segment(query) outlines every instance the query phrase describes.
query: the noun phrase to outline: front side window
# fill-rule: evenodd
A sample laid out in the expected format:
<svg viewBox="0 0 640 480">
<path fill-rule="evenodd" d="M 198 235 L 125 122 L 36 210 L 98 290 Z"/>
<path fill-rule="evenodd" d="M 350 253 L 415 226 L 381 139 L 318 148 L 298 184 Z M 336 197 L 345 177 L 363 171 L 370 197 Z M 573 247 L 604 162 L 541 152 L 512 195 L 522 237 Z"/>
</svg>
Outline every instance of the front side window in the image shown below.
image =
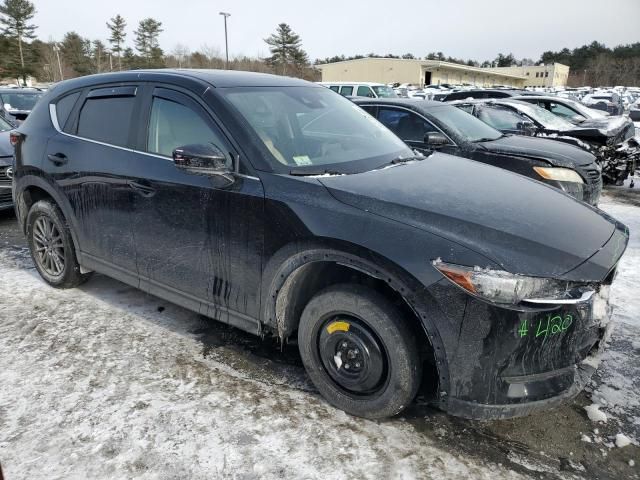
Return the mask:
<svg viewBox="0 0 640 480">
<path fill-rule="evenodd" d="M 379 85 L 381 86 L 373 86 L 372 88 L 379 98 L 396 98 L 398 97 L 394 90 L 388 86 L 384 85 Z"/>
<path fill-rule="evenodd" d="M 478 117 L 479 119 L 498 130 L 518 130 L 518 123 L 523 122 L 524 118 L 520 115 L 504 107 L 496 106 L 483 106 L 479 108 Z"/>
<path fill-rule="evenodd" d="M 117 146 L 127 146 L 132 123 L 132 118 L 135 101 L 135 96 L 105 97 L 87 98 L 79 114 L 77 136 L 98 141 Z"/>
<path fill-rule="evenodd" d="M 562 104 L 554 102 L 549 102 L 549 110 L 553 113 L 564 118 L 569 119 L 573 119 L 577 116 L 583 118 L 585 117 Z"/>
<path fill-rule="evenodd" d="M 282 166 L 299 168 L 331 165 L 331 170 L 340 168 L 350 171 L 364 171 L 375 168 L 398 157 L 413 156 L 412 152 L 405 144 L 373 117 L 352 102 L 323 88 L 311 87 L 240 87 L 224 89 L 220 92 L 259 138 L 269 152 L 275 169 L 282 170 Z"/>
<path fill-rule="evenodd" d="M 374 94 L 368 86 L 359 86 L 356 95 L 358 96 L 365 97 L 374 98 Z"/>
<path fill-rule="evenodd" d="M 438 132 L 437 128 L 421 117 L 414 113 L 404 110 L 380 107 L 378 114 L 378 120 L 404 141 L 423 142 L 426 134 L 430 132 Z"/>
<path fill-rule="evenodd" d="M 188 145 L 201 144 L 213 144 L 220 148 L 223 145 L 219 137 L 210 127 L 202 116 L 191 108 L 171 100 L 158 97 L 154 97 L 150 116 L 147 143 L 147 151 L 153 153 L 164 156 L 171 157 L 175 148 Z"/>
<path fill-rule="evenodd" d="M 557 116 L 545 109 L 528 103 L 518 102 L 517 105 L 517 109 L 523 114 L 527 116 L 547 129 L 558 130 L 569 130 L 574 128 L 573 124 L 562 118 Z"/>
</svg>

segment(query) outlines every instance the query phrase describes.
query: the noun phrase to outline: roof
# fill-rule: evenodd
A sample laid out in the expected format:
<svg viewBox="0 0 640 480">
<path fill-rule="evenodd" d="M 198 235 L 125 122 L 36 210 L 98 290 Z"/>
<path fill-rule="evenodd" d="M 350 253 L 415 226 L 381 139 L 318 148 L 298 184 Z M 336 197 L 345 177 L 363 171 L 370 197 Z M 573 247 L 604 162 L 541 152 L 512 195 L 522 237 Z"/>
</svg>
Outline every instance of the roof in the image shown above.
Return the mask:
<svg viewBox="0 0 640 480">
<path fill-rule="evenodd" d="M 142 81 L 150 81 L 163 79 L 178 78 L 198 80 L 217 88 L 238 87 L 281 86 L 317 86 L 313 83 L 295 78 L 262 73 L 230 70 L 184 69 L 153 69 L 151 70 L 134 70 L 119 72 L 112 72 L 85 76 L 59 82 L 56 86 L 63 85 L 68 89 L 89 86 L 100 83 Z"/>
<path fill-rule="evenodd" d="M 420 99 L 402 98 L 377 98 L 355 97 L 351 99 L 355 104 L 372 104 L 386 106 L 399 106 L 418 111 L 423 110 L 427 111 L 429 108 L 442 107 L 447 107 L 451 105 L 450 103 L 445 103 L 437 101 L 424 100 Z"/>
<path fill-rule="evenodd" d="M 511 73 L 507 73 L 496 71 L 491 68 L 486 68 L 470 66 L 456 63 L 437 60 L 400 59 L 396 58 L 370 57 L 365 58 L 348 60 L 317 65 L 316 67 L 322 70 L 328 66 L 350 63 L 357 62 L 377 61 L 392 62 L 409 62 L 425 68 L 445 68 L 468 71 L 485 75 L 490 75 L 517 79 L 525 81 L 528 77 Z"/>
<path fill-rule="evenodd" d="M 338 85 L 340 86 L 345 85 L 350 86 L 348 85 L 361 86 L 359 85 L 366 86 L 385 86 L 385 84 L 378 82 L 368 82 L 356 81 L 352 82 L 346 81 L 334 81 L 336 82 L 328 81 L 323 81 L 321 82 L 314 82 L 320 85 L 326 86 L 331 85 Z"/>
<path fill-rule="evenodd" d="M 41 90 L 28 87 L 26 88 L 4 87 L 0 87 L 0 93 L 25 93 L 40 94 L 45 93 Z"/>
</svg>

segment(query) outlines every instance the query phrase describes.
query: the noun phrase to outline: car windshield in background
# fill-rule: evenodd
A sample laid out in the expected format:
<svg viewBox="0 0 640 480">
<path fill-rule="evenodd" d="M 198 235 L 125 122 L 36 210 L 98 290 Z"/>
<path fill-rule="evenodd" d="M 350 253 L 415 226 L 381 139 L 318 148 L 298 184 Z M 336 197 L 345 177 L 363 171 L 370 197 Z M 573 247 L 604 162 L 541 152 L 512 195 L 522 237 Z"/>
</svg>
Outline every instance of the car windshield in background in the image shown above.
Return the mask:
<svg viewBox="0 0 640 480">
<path fill-rule="evenodd" d="M 0 131 L 5 131 L 12 130 L 14 127 L 4 119 L 0 116 Z"/>
<path fill-rule="evenodd" d="M 495 140 L 503 136 L 502 133 L 483 122 L 472 115 L 456 107 L 448 105 L 441 105 L 443 106 L 431 107 L 428 111 L 435 121 L 446 133 L 455 136 L 460 140 L 468 142 L 474 142 Z"/>
<path fill-rule="evenodd" d="M 373 86 L 370 88 L 372 88 L 379 98 L 397 98 L 397 96 L 393 89 L 387 86 Z"/>
<path fill-rule="evenodd" d="M 276 164 L 297 168 L 321 166 L 332 171 L 349 162 L 364 161 L 358 172 L 374 168 L 398 158 L 406 158 L 415 155 L 408 147 L 384 126 L 355 104 L 325 88 L 309 87 L 260 87 L 256 88 L 229 88 L 222 92 L 225 97 L 240 113 L 263 142 Z"/>
<path fill-rule="evenodd" d="M 570 130 L 576 127 L 568 121 L 563 119 L 543 108 L 526 103 L 521 103 L 519 102 L 516 108 L 540 124 L 546 129 L 563 131 L 566 130 Z"/>
<path fill-rule="evenodd" d="M 0 94 L 0 99 L 6 111 L 31 111 L 42 94 L 36 93 L 31 93 L 17 92 L 15 93 L 4 93 Z"/>
</svg>

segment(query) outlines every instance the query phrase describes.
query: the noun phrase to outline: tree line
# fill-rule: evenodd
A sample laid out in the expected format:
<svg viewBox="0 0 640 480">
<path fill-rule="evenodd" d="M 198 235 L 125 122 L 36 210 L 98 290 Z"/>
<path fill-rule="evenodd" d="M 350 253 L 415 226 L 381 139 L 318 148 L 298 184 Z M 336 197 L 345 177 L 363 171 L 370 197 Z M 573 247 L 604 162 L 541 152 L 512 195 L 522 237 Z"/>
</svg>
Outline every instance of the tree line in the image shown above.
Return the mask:
<svg viewBox="0 0 640 480">
<path fill-rule="evenodd" d="M 36 10 L 31 0 L 0 0 L 0 78 L 13 78 L 25 83 L 29 76 L 44 82 L 52 82 L 88 74 L 131 69 L 172 67 L 183 68 L 226 68 L 225 60 L 219 48 L 205 45 L 193 52 L 186 46 L 177 44 L 171 52 L 164 52 L 159 43 L 159 37 L 163 30 L 162 22 L 150 17 L 142 20 L 129 32 L 127 20 L 119 14 L 105 22 L 106 43 L 99 39 L 86 38 L 73 31 L 66 33 L 60 41 L 43 41 L 36 36 L 37 26 L 32 23 Z M 570 66 L 569 85 L 640 85 L 640 42 L 611 48 L 595 41 L 578 48 L 544 52 L 538 61 L 526 58 L 518 59 L 511 53 L 500 53 L 492 60 L 479 61 L 446 56 L 441 51 L 428 53 L 422 59 L 444 61 L 479 67 L 523 66 L 558 62 Z M 235 57 L 230 60 L 228 68 L 295 76 L 312 80 L 320 79 L 315 65 L 370 57 L 420 59 L 409 52 L 401 55 L 372 53 L 349 56 L 339 55 L 316 60 L 312 66 L 299 36 L 287 23 L 280 23 L 273 34 L 264 40 L 271 54 L 268 58 Z"/>
<path fill-rule="evenodd" d="M 119 14 L 105 22 L 106 43 L 99 39 L 86 38 L 74 31 L 67 32 L 60 41 L 43 41 L 36 36 L 37 25 L 31 23 L 37 11 L 30 0 L 3 0 L 0 4 L 0 78 L 13 78 L 24 84 L 30 76 L 44 82 L 52 82 L 95 73 L 146 68 L 226 68 L 225 61 L 219 48 L 205 45 L 193 53 L 184 45 L 177 44 L 171 52 L 164 52 L 159 43 L 159 37 L 163 30 L 162 22 L 150 17 L 140 21 L 132 32 L 128 30 L 128 24 L 125 18 Z M 227 68 L 263 72 L 294 76 L 315 80 L 319 73 L 310 66 L 308 56 L 302 47 L 300 36 L 287 24 L 281 22 L 273 34 L 264 40 L 271 54 L 268 58 L 235 57 L 231 59 Z"/>
</svg>

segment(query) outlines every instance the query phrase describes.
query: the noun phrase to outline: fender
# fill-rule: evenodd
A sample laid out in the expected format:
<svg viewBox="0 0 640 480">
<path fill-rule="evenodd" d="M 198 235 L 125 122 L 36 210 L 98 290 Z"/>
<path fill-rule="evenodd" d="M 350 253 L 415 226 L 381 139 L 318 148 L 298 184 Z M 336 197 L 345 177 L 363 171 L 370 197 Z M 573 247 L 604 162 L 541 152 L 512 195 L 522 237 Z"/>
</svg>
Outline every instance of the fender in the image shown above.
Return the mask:
<svg viewBox="0 0 640 480">
<path fill-rule="evenodd" d="M 384 282 L 402 298 L 420 320 L 421 325 L 428 338 L 434 353 L 439 380 L 439 399 L 441 406 L 445 407 L 450 384 L 448 363 L 437 323 L 447 321 L 443 318 L 434 318 L 440 310 L 425 288 L 412 276 L 386 259 L 373 252 L 351 244 L 342 244 L 336 245 L 335 241 L 324 242 L 312 241 L 304 241 L 289 244 L 277 251 L 266 264 L 264 269 L 261 295 L 262 319 L 265 324 L 275 329 L 282 340 L 297 328 L 297 319 L 292 318 L 286 307 L 286 297 L 298 274 L 304 271 L 305 267 L 318 262 L 332 262 L 358 271 Z"/>
<path fill-rule="evenodd" d="M 69 225 L 71 234 L 77 253 L 81 252 L 82 248 L 77 234 L 79 227 L 71 206 L 65 195 L 58 191 L 59 190 L 41 176 L 32 174 L 28 174 L 15 179 L 16 208 L 18 211 L 18 217 L 21 229 L 26 235 L 26 221 L 28 213 L 24 198 L 25 190 L 31 186 L 40 188 L 51 196 L 61 210 L 65 219 Z"/>
</svg>

